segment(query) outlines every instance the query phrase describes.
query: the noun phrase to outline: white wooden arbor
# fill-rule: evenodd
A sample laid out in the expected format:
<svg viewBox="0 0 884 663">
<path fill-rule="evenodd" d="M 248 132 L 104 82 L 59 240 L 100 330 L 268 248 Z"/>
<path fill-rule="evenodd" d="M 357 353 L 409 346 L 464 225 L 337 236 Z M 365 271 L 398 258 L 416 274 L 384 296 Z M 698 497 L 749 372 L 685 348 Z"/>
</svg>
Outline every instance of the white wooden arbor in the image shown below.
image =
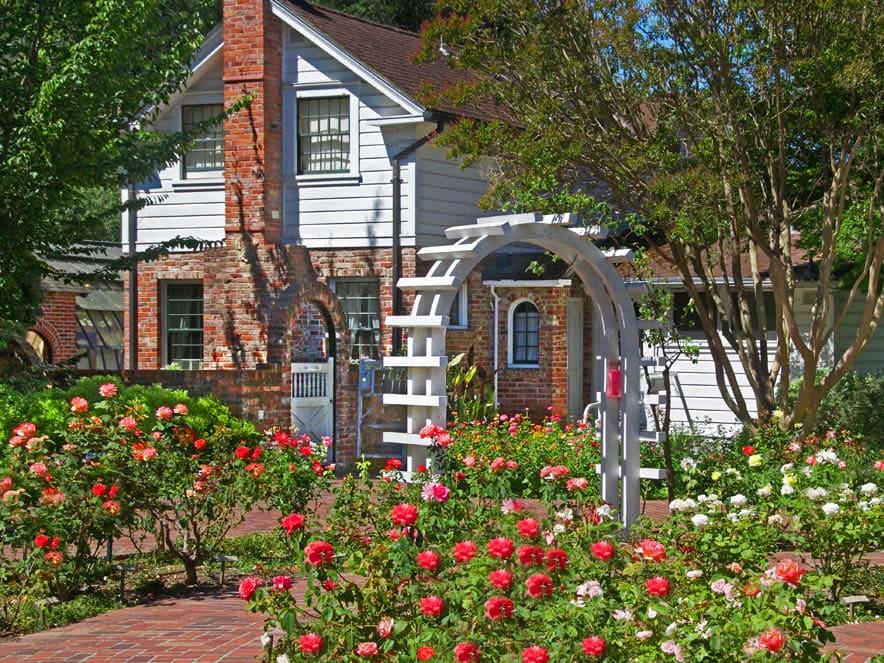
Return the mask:
<svg viewBox="0 0 884 663">
<path fill-rule="evenodd" d="M 406 445 L 407 473 L 428 462 L 428 442 L 418 434 L 426 424 L 446 425 L 446 355 L 445 338 L 450 308 L 463 280 L 487 255 L 515 242 L 533 244 L 557 255 L 578 275 L 593 305 L 593 370 L 595 376 L 604 375 L 611 362 L 619 362 L 622 378 L 622 398 L 606 398 L 604 382 L 597 396 L 601 450 L 602 500 L 619 507 L 622 524 L 628 528 L 640 514 L 640 476 L 659 478 L 658 471 L 640 469 L 640 441 L 660 439 L 658 433 L 640 430 L 640 364 L 657 362 L 653 359 L 643 360 L 640 356 L 639 330 L 659 326 L 657 321 L 637 320 L 632 299 L 642 293 L 645 284 L 627 287 L 613 265 L 633 259 L 629 250 L 602 251 L 592 241 L 607 236 L 603 228 L 577 226 L 570 215 L 546 215 L 531 213 L 481 218 L 476 224 L 449 228 L 445 234 L 454 244 L 420 249 L 419 258 L 435 262 L 425 277 L 399 279 L 398 288 L 416 291 L 411 315 L 387 316 L 386 325 L 407 329 L 407 355 L 384 357 L 384 366 L 408 368 L 407 394 L 384 394 L 383 403 L 406 406 L 406 433 L 384 432 L 383 441 Z"/>
</svg>

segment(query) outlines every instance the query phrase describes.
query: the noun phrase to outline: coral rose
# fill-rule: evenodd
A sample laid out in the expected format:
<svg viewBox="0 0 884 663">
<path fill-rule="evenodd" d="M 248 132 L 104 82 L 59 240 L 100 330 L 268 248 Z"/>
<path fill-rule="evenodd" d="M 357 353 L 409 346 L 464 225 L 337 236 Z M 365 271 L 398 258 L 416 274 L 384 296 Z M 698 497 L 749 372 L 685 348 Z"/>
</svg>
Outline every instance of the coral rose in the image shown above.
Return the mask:
<svg viewBox="0 0 884 663">
<path fill-rule="evenodd" d="M 70 402 L 70 411 L 77 413 L 85 413 L 88 409 L 88 401 L 81 397 L 73 397 Z"/>
<path fill-rule="evenodd" d="M 499 559 L 506 559 L 510 558 L 515 550 L 515 545 L 513 541 L 505 537 L 498 537 L 488 542 L 487 546 L 488 552 L 490 556 Z"/>
<path fill-rule="evenodd" d="M 795 560 L 789 559 L 783 559 L 778 562 L 774 569 L 774 574 L 776 578 L 791 585 L 796 586 L 800 584 L 801 577 L 807 572 Z"/>
<path fill-rule="evenodd" d="M 614 546 L 610 541 L 602 540 L 592 544 L 591 548 L 591 552 L 594 557 L 602 561 L 607 561 L 613 556 L 614 550 Z"/>
<path fill-rule="evenodd" d="M 584 639 L 582 642 L 582 647 L 583 653 L 587 656 L 596 657 L 600 657 L 604 655 L 606 650 L 606 643 L 604 639 L 598 636 L 592 636 Z"/>
<path fill-rule="evenodd" d="M 543 573 L 538 573 L 530 576 L 526 579 L 525 584 L 528 595 L 534 598 L 538 598 L 551 595 L 553 591 L 553 583 L 551 578 L 547 575 Z"/>
<path fill-rule="evenodd" d="M 427 617 L 437 617 L 444 611 L 444 600 L 437 596 L 434 595 L 420 598 L 420 609 L 422 614 Z"/>
<path fill-rule="evenodd" d="M 390 515 L 393 524 L 401 526 L 411 526 L 415 524 L 418 518 L 418 510 L 416 506 L 408 503 L 395 505 L 391 510 Z"/>
<path fill-rule="evenodd" d="M 314 655 L 320 652 L 324 643 L 323 638 L 315 632 L 309 632 L 299 637 L 298 642 L 300 652 L 306 655 Z"/>
<path fill-rule="evenodd" d="M 163 420 L 170 420 L 173 418 L 174 414 L 173 410 L 167 406 L 161 406 L 156 410 L 155 415 L 158 419 Z"/>
<path fill-rule="evenodd" d="M 334 551 L 332 546 L 327 542 L 320 540 L 309 543 L 304 549 L 305 562 L 315 567 L 318 567 L 332 562 Z"/>
<path fill-rule="evenodd" d="M 666 557 L 666 551 L 664 545 L 656 540 L 649 539 L 645 539 L 639 542 L 636 552 L 640 554 L 644 560 L 648 560 L 658 562 L 664 560 Z"/>
<path fill-rule="evenodd" d="M 275 591 L 286 591 L 292 588 L 292 581 L 290 576 L 286 575 L 281 575 L 273 578 L 272 581 L 272 586 Z"/>
<path fill-rule="evenodd" d="M 458 663 L 478 663 L 481 659 L 481 654 L 478 646 L 471 642 L 459 642 L 454 648 L 455 661 Z"/>
<path fill-rule="evenodd" d="M 422 646 L 417 649 L 416 657 L 418 661 L 424 661 L 433 659 L 435 656 L 435 651 L 432 647 L 428 646 Z"/>
<path fill-rule="evenodd" d="M 779 652 L 785 644 L 786 637 L 780 630 L 771 628 L 765 631 L 759 636 L 758 641 L 759 647 L 768 651 L 775 653 Z"/>
<path fill-rule="evenodd" d="M 281 524 L 282 528 L 286 531 L 287 535 L 291 536 L 295 530 L 302 528 L 305 522 L 305 518 L 303 515 L 296 513 L 292 513 L 282 519 Z"/>
<path fill-rule="evenodd" d="M 112 383 L 105 383 L 100 385 L 98 390 L 100 395 L 104 398 L 108 399 L 114 397 L 117 393 L 117 388 L 116 384 Z"/>
</svg>

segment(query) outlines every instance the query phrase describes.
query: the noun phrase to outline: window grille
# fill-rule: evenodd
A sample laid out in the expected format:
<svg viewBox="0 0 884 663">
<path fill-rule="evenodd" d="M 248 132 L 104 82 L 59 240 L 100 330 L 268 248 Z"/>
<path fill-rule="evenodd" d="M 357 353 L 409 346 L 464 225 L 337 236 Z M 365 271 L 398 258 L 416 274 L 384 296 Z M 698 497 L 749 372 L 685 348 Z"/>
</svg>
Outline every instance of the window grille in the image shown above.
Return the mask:
<svg viewBox="0 0 884 663">
<path fill-rule="evenodd" d="M 318 174 L 345 173 L 350 171 L 350 97 L 332 97 L 330 98 L 299 98 L 297 102 L 298 124 L 298 174 Z"/>
<path fill-rule="evenodd" d="M 223 128 L 220 122 L 203 128 L 201 132 L 191 141 L 184 155 L 184 173 L 215 170 L 221 170 L 224 166 L 223 135 Z M 206 104 L 202 105 L 191 105 L 182 107 L 182 130 L 191 131 L 198 128 L 201 123 L 211 120 L 223 112 L 223 104 Z"/>
<path fill-rule="evenodd" d="M 166 308 L 165 323 L 166 345 L 166 363 L 175 364 L 185 369 L 200 369 L 203 353 L 203 284 L 189 284 L 166 284 Z"/>
<path fill-rule="evenodd" d="M 365 280 L 348 280 L 335 282 L 335 291 L 342 305 L 350 334 L 350 354 L 353 359 L 365 358 L 378 359 L 380 355 L 380 324 L 379 285 L 377 281 Z"/>
</svg>

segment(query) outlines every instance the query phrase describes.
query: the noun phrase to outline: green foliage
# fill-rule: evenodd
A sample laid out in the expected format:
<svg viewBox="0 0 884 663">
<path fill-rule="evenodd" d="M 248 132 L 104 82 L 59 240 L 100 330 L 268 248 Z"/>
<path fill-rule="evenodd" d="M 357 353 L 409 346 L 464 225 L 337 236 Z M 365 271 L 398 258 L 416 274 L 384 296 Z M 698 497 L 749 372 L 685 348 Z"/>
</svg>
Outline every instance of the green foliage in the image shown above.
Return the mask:
<svg viewBox="0 0 884 663">
<path fill-rule="evenodd" d="M 446 378 L 447 382 L 448 408 L 449 419 L 459 422 L 483 421 L 491 417 L 495 411 L 494 394 L 493 385 L 486 370 L 474 362 L 474 354 L 472 346 L 468 353 L 460 353 L 451 358 L 447 366 Z"/>
<path fill-rule="evenodd" d="M 134 0 L 126 2 L 77 2 L 35 3 L 24 0 L 4 1 L 0 35 L 3 64 L 0 74 L 0 205 L 0 320 L 31 322 L 39 312 L 40 280 L 47 268 L 40 256 L 47 256 L 93 234 L 97 219 L 107 218 L 108 190 L 120 188 L 127 178 L 146 179 L 157 167 L 173 161 L 185 136 L 157 134 L 140 127 L 187 78 L 187 65 L 215 17 L 214 3 L 209 0 Z"/>
</svg>

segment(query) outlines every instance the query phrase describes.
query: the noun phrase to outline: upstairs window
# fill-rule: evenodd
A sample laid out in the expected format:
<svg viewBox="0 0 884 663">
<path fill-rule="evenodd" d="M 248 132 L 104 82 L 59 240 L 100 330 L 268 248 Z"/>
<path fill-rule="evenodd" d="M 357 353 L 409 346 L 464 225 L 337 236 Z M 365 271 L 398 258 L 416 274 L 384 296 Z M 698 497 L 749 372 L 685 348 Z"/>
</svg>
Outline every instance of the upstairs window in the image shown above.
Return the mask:
<svg viewBox="0 0 884 663">
<path fill-rule="evenodd" d="M 201 124 L 219 116 L 223 111 L 223 104 L 182 105 L 182 131 L 200 130 L 198 134 L 189 144 L 183 158 L 183 170 L 185 178 L 189 173 L 224 170 L 223 130 L 221 122 L 217 122 L 208 126 L 200 128 Z"/>
<path fill-rule="evenodd" d="M 349 173 L 351 168 L 351 124 L 350 114 L 351 102 L 348 96 L 338 97 L 299 97 L 297 101 L 297 122 L 298 164 L 297 171 L 298 175 Z"/>
<path fill-rule="evenodd" d="M 510 365 L 516 367 L 539 367 L 539 315 L 537 307 L 529 301 L 524 300 L 512 306 L 510 310 L 509 338 L 510 360 Z"/>
<path fill-rule="evenodd" d="M 380 321 L 379 284 L 377 280 L 341 280 L 334 283 L 335 292 L 342 305 L 350 335 L 350 359 L 368 358 L 373 359 L 380 359 Z"/>
<path fill-rule="evenodd" d="M 165 287 L 164 346 L 164 361 L 166 365 L 173 364 L 184 369 L 199 369 L 203 356 L 203 285 L 199 283 L 168 283 Z"/>
</svg>

